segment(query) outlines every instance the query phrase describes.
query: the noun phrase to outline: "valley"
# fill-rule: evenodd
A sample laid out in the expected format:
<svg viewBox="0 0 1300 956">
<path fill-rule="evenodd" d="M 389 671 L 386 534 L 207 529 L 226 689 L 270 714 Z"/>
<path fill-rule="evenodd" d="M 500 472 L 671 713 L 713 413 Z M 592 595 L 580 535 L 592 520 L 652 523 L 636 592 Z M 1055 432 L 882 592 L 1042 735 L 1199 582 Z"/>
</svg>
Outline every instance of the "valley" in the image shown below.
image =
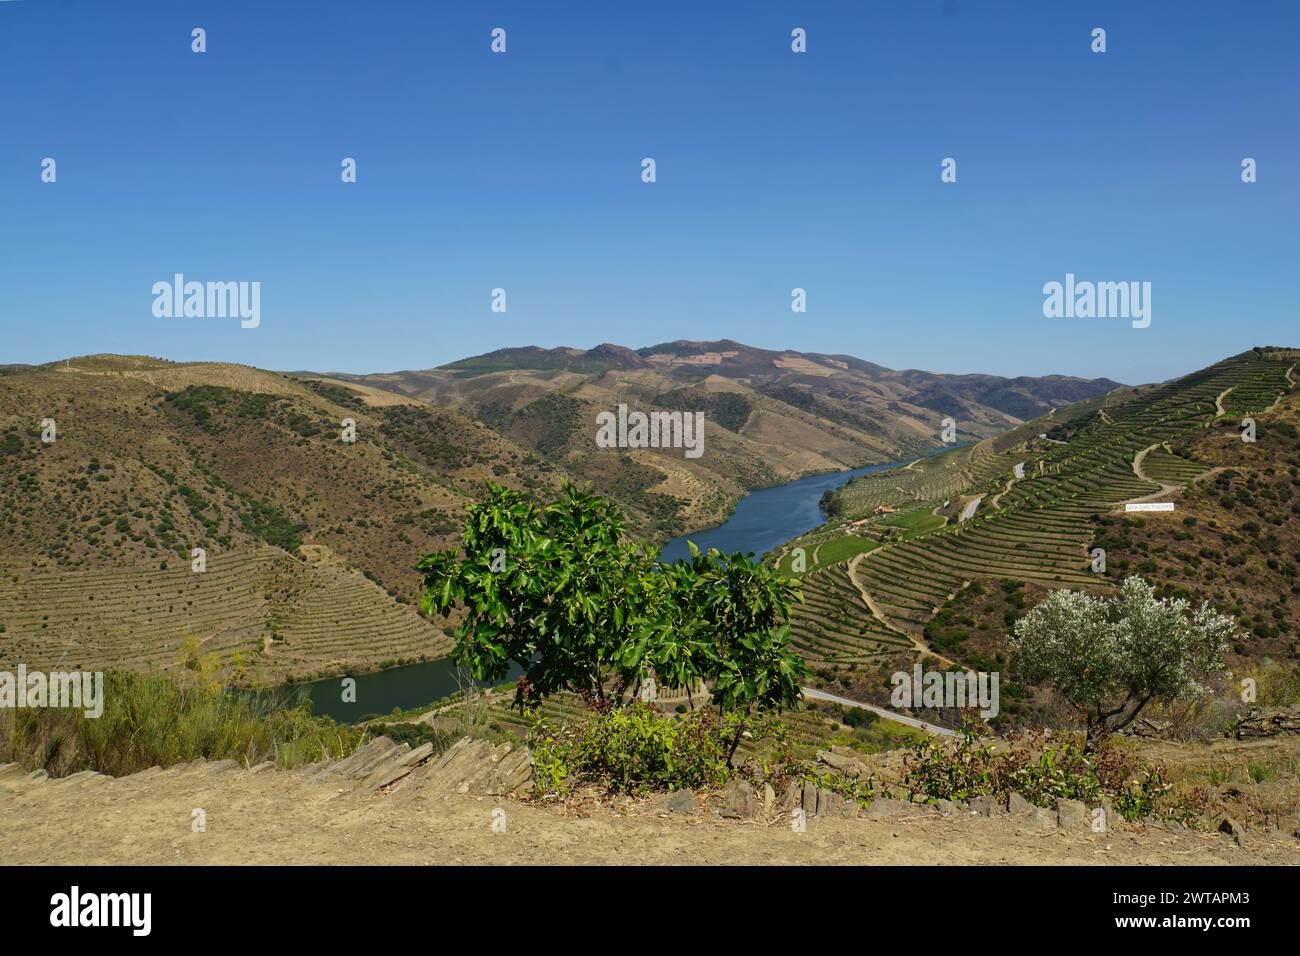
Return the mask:
<svg viewBox="0 0 1300 956">
<path fill-rule="evenodd" d="M 445 371 L 386 380 L 282 374 L 241 367 L 98 356 L 0 374 L 0 665 L 170 670 L 211 655 L 236 682 L 263 685 L 422 664 L 446 656 L 457 619 L 432 620 L 416 610 L 415 558 L 454 542 L 466 504 L 491 480 L 550 497 L 564 481 L 594 481 L 628 512 L 634 534 L 665 541 L 666 527 L 637 505 L 639 475 L 653 473 L 654 489 L 673 486 L 673 468 L 696 467 L 692 487 L 707 488 L 719 504 L 688 524 L 689 538 L 750 550 L 731 526 L 696 533 L 696 522 L 719 522 L 746 490 L 735 455 L 766 481 L 799 477 L 787 457 L 768 458 L 766 427 L 776 412 L 755 407 L 728 428 L 709 419 L 710 453 L 696 462 L 655 449 L 573 451 L 590 440 L 579 417 L 552 445 L 511 438 L 513 416 L 556 398 L 541 383 L 528 388 L 507 415 L 498 378 L 596 376 L 570 390 L 592 407 L 609 392 L 610 363 L 708 379 L 734 359 L 746 379 L 726 379 L 757 404 L 762 366 L 748 350 L 492 354 Z M 784 544 L 769 528 L 755 547 L 800 581 L 790 639 L 815 671 L 815 686 L 879 705 L 887 703 L 887 676 L 918 657 L 985 670 L 1005 669 L 1006 600 L 1020 609 L 1053 589 L 1074 586 L 1107 593 L 1125 573 L 1151 576 L 1167 593 L 1209 599 L 1232 612 L 1252 638 L 1234 648 L 1234 667 L 1295 657 L 1295 350 L 1258 348 L 1161 386 L 1117 387 L 950 449 L 876 466 L 846 482 L 835 475 L 806 479 L 825 489 L 823 522 L 813 501 L 781 504 L 798 486 L 762 491 L 736 515 L 760 529 L 782 525 L 763 513 L 765 494 L 783 514 L 809 514 Z M 837 383 L 840 361 L 765 357 L 781 377 L 792 367 L 811 402 L 850 387 Z M 852 454 L 827 439 L 806 465 L 905 451 L 902 438 L 868 444 L 865 431 Z M 1156 496 L 1177 502 L 1174 513 L 1133 517 L 1122 506 Z M 59 422 L 58 442 L 40 442 L 39 418 Z M 1262 438 L 1244 443 L 1236 431 L 1252 415 Z M 339 422 L 353 419 L 360 440 L 339 441 Z M 1027 706 L 1012 681 L 1007 720 Z M 824 437 L 847 425 L 811 415 Z M 191 548 L 207 551 L 203 574 L 191 571 Z M 1105 551 L 1106 574 L 1093 571 L 1095 548 Z M 493 425 L 470 416 L 497 407 Z M 693 506 L 683 496 L 672 509 L 679 517 Z"/>
<path fill-rule="evenodd" d="M 273 684 L 433 660 L 449 652 L 455 620 L 435 623 L 417 613 L 416 559 L 455 542 L 467 506 L 490 481 L 552 498 L 565 481 L 588 483 L 622 507 L 636 536 L 652 542 L 721 524 L 744 494 L 800 478 L 923 454 L 933 448 L 939 412 L 963 411 L 963 437 L 993 435 L 1060 397 L 1105 393 L 1116 383 L 1063 378 L 1019 379 L 891 371 L 856 359 L 759 350 L 732 343 L 678 343 L 644 349 L 506 350 L 426 372 L 363 376 L 276 373 L 246 366 L 105 355 L 0 369 L 0 663 L 171 670 L 196 657 L 214 657 L 240 683 Z M 593 439 L 598 415 L 622 405 L 705 415 L 708 454 L 693 459 L 671 449 L 598 448 Z M 56 423 L 56 441 L 42 441 L 42 420 Z M 193 571 L 194 549 L 203 549 L 205 571 Z M 358 440 L 343 440 L 346 421 Z"/>
<path fill-rule="evenodd" d="M 1012 746 L 1061 746 L 1075 717 L 1019 676 L 1006 634 L 1026 610 L 1060 587 L 1110 595 L 1127 574 L 1142 573 L 1162 596 L 1206 600 L 1235 619 L 1239 636 L 1226 655 L 1232 681 L 1250 677 L 1270 703 L 1293 697 L 1300 528 L 1300 403 L 1294 376 L 1300 350 L 1260 346 L 1168 383 L 1108 390 L 946 448 L 925 447 L 898 460 L 751 492 L 728 525 L 686 537 L 767 553 L 765 563 L 798 584 L 788 640 L 810 668 L 799 707 L 782 715 L 781 741 L 741 742 L 742 777 L 780 757 L 816 782 L 784 781 L 780 803 L 754 810 L 759 828 L 728 822 L 741 782 L 675 799 L 570 791 L 556 807 L 513 793 L 510 817 L 560 840 L 571 813 L 586 818 L 593 863 L 670 813 L 717 832 L 705 844 L 683 837 L 677 851 L 713 861 L 711 846 L 743 841 L 753 858 L 795 859 L 806 845 L 780 836 L 798 802 L 816 807 L 819 860 L 881 860 L 876 829 L 905 827 L 922 840 L 960 838 L 974 861 L 1168 861 L 1172 859 L 1284 861 L 1294 853 L 1294 737 L 1224 740 L 1221 730 L 1242 715 L 1228 682 L 1189 709 L 1151 707 L 1146 728 L 1177 728 L 1173 739 L 1119 741 L 1115 760 L 1156 760 L 1172 824 L 1133 808 L 1103 844 L 1078 832 L 1067 805 L 1045 793 L 1019 817 L 1015 801 L 958 803 L 956 820 L 944 800 L 925 800 L 907 766 L 934 740 L 959 747 L 960 712 L 895 706 L 889 695 L 892 672 L 960 668 L 1001 674 L 1001 704 L 987 726 Z M 441 797 L 432 782 L 444 750 L 462 735 L 501 752 L 537 740 L 538 727 L 578 729 L 593 718 L 581 696 L 565 690 L 521 714 L 510 683 L 470 694 L 448 660 L 458 616 L 440 620 L 417 611 L 414 557 L 455 544 L 459 524 L 487 479 L 551 499 L 590 464 L 570 454 L 578 433 L 545 448 L 520 443 L 472 402 L 437 408 L 422 397 L 354 379 L 104 356 L 0 374 L 0 502 L 6 510 L 0 600 L 0 670 L 16 665 L 151 672 L 263 687 L 309 680 L 316 711 L 333 718 L 281 761 L 287 774 L 245 758 L 110 778 L 71 771 L 88 758 L 74 747 L 54 747 L 45 759 L 57 780 L 10 765 L 3 782 L 25 828 L 126 799 L 143 814 L 164 813 L 172 800 L 214 799 L 273 812 L 281 799 L 317 801 L 316 783 L 373 747 L 395 748 L 394 780 L 373 779 L 366 796 L 335 787 L 319 795 L 322 822 L 344 809 L 361 821 L 396 826 L 436 805 L 457 817 L 425 834 L 411 860 L 463 846 L 483 796 Z M 627 510 L 636 535 L 663 542 L 652 518 L 620 478 L 605 488 Z M 662 449 L 611 449 L 610 471 L 664 468 Z M 308 861 L 316 850 L 300 827 L 267 861 Z M 656 705 L 665 726 L 685 726 L 693 711 L 672 692 Z M 54 444 L 16 413 L 34 406 L 59 424 Z M 175 836 L 142 844 L 140 861 L 191 849 Z M 269 824 L 257 813 L 238 828 L 239 839 L 265 842 Z M 1158 497 L 1174 504 L 1173 512 L 1125 513 L 1125 504 Z M 749 417 L 737 426 L 733 447 L 757 455 Z M 339 703 L 342 674 L 364 675 L 352 699 Z M 200 842 L 195 860 L 224 860 L 221 842 Z M 524 862 L 545 857 L 540 844 L 499 857 Z M 1219 816 L 1237 843 L 1204 831 Z M 500 841 L 472 848 L 481 860 L 507 847 Z M 190 547 L 205 548 L 205 570 L 193 571 Z M 355 423 L 357 442 L 339 440 L 343 421 Z M 1045 738 L 1016 736 L 1041 725 L 1056 728 Z M 1252 834 L 1248 851 L 1240 839 L 1242 819 Z"/>
</svg>

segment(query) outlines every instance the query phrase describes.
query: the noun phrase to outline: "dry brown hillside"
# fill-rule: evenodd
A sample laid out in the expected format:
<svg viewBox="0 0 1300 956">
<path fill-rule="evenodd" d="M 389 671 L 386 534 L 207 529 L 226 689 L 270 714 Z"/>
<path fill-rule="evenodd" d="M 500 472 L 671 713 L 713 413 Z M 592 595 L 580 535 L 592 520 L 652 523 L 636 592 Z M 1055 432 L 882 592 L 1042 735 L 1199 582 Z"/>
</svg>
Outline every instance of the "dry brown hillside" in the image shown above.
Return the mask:
<svg viewBox="0 0 1300 956">
<path fill-rule="evenodd" d="M 89 665 L 174 666 L 188 638 L 226 658 L 240 652 L 254 671 L 270 679 L 440 655 L 449 645 L 442 626 L 420 618 L 413 609 L 419 580 L 412 566 L 424 553 L 453 543 L 466 505 L 488 479 L 549 494 L 564 478 L 557 469 L 475 421 L 386 393 L 343 387 L 237 366 L 100 355 L 0 374 L 0 662 L 37 666 L 75 659 Z M 193 548 L 206 550 L 206 570 L 191 571 Z M 344 419 L 355 421 L 356 442 L 342 441 Z M 42 440 L 42 421 L 54 421 L 54 442 Z"/>
<path fill-rule="evenodd" d="M 908 404 L 908 397 L 932 386 L 861 363 L 741 348 L 715 354 L 673 346 L 643 355 L 620 349 L 532 351 L 409 376 L 337 379 L 215 363 L 176 363 L 150 357 L 98 355 L 0 372 L 0 664 L 175 667 L 191 645 L 237 665 L 254 680 L 277 680 L 422 659 L 447 652 L 449 628 L 415 613 L 419 580 L 412 566 L 423 554 L 455 544 L 466 506 L 489 480 L 550 497 L 565 480 L 589 481 L 625 508 L 632 533 L 657 539 L 719 523 L 747 490 L 804 475 L 894 458 L 932 444 L 934 410 Z M 635 407 L 706 411 L 706 454 L 689 459 L 679 450 L 598 449 L 594 440 L 595 414 L 623 402 Z M 1012 415 L 972 404 L 967 427 L 989 434 L 1017 421 Z M 202 571 L 192 565 L 193 548 L 204 550 Z M 345 441 L 345 420 L 354 423 L 356 441 Z"/>
<path fill-rule="evenodd" d="M 1249 444 L 1240 438 L 1240 415 L 1228 414 L 1198 435 L 1154 447 L 1143 460 L 1143 472 L 1156 480 L 1184 483 L 1170 498 L 1178 503 L 1177 513 L 1108 517 L 1099 528 L 1094 545 L 1106 547 L 1109 560 L 1119 573 L 1138 573 L 1162 584 L 1168 591 L 1197 600 L 1209 600 L 1235 616 L 1246 638 L 1233 649 L 1238 671 L 1265 657 L 1300 661 L 1300 421 L 1300 394 L 1288 392 L 1270 410 L 1256 414 L 1257 440 Z"/>
</svg>

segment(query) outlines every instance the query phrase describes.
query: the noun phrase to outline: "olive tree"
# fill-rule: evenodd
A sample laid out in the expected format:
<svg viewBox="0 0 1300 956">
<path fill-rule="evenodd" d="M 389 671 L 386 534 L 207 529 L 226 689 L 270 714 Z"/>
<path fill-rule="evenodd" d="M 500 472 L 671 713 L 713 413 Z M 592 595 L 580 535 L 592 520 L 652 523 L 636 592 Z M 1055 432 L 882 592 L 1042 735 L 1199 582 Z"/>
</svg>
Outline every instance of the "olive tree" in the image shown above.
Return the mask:
<svg viewBox="0 0 1300 956">
<path fill-rule="evenodd" d="M 1201 680 L 1224 670 L 1223 655 L 1235 633 L 1234 621 L 1203 604 L 1192 612 L 1186 599 L 1157 599 L 1151 585 L 1139 577 L 1129 577 L 1114 597 L 1099 597 L 1083 592 L 1057 590 L 1017 622 L 1010 642 L 1016 653 L 1016 669 L 1025 680 L 1050 686 L 1083 715 L 1086 725 L 1085 751 L 1092 751 L 1108 736 L 1128 726 L 1149 703 L 1174 701 L 1206 692 Z"/>
</svg>

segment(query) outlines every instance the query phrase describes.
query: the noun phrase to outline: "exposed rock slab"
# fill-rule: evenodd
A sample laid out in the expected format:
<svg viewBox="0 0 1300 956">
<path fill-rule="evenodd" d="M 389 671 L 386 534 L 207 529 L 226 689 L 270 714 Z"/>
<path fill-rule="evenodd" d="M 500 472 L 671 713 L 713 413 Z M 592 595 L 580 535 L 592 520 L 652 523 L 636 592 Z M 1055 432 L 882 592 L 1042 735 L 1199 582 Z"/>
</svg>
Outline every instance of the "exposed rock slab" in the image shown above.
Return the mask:
<svg viewBox="0 0 1300 956">
<path fill-rule="evenodd" d="M 531 754 L 527 747 L 513 747 L 509 742 L 494 746 L 488 741 L 465 737 L 453 745 L 424 771 L 420 783 L 424 787 L 435 792 L 458 793 L 479 793 L 496 796 L 510 795 L 523 791 L 532 781 L 532 765 Z"/>
<path fill-rule="evenodd" d="M 1231 731 L 1232 735 L 1238 739 L 1264 738 L 1292 734 L 1300 734 L 1300 708 L 1251 708 L 1245 716 L 1238 721 Z"/>
</svg>

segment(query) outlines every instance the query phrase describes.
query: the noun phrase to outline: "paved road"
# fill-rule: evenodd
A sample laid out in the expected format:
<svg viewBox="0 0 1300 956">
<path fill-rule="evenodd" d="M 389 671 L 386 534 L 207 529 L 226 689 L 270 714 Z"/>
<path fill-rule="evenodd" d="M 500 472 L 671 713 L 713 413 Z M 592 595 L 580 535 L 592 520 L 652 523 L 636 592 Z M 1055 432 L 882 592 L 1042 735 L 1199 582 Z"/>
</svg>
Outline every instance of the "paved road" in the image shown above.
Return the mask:
<svg viewBox="0 0 1300 956">
<path fill-rule="evenodd" d="M 887 719 L 936 734 L 954 738 L 959 736 L 955 731 L 883 708 L 836 695 L 809 687 L 802 687 L 801 689 L 805 698 L 830 702 L 844 706 L 869 710 Z"/>
</svg>

